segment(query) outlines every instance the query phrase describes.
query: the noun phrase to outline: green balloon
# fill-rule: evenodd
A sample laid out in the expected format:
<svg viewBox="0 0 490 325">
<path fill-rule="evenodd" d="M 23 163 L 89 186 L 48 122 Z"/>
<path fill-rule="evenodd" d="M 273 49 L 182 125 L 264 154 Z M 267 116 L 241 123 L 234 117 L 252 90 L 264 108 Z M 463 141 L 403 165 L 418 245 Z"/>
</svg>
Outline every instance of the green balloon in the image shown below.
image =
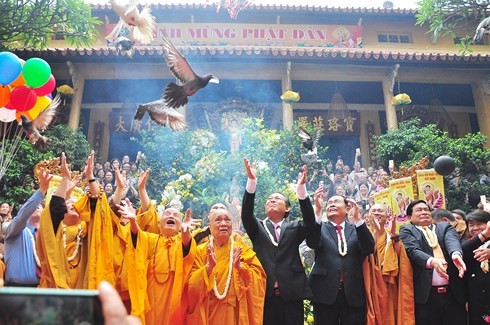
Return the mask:
<svg viewBox="0 0 490 325">
<path fill-rule="evenodd" d="M 51 69 L 49 65 L 45 60 L 38 58 L 31 58 L 26 61 L 23 67 L 22 72 L 27 85 L 33 88 L 37 88 L 42 86 L 49 80 L 51 73 Z"/>
</svg>

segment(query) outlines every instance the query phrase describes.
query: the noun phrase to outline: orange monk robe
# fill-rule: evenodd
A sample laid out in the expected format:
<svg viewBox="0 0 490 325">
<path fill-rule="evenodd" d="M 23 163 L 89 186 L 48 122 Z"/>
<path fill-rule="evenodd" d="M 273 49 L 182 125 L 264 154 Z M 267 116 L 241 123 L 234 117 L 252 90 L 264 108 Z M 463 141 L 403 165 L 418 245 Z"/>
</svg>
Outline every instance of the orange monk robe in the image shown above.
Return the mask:
<svg viewBox="0 0 490 325">
<path fill-rule="evenodd" d="M 241 258 L 243 270 L 239 272 L 236 268 L 232 267 L 232 275 L 227 295 L 220 301 L 216 296 L 213 289 L 216 278 L 218 294 L 224 294 L 229 268 L 231 240 L 221 247 L 214 246 L 217 263 L 209 277 L 206 268 L 207 253 L 209 242 L 198 246 L 196 255 L 196 259 L 191 276 L 189 280 L 187 293 L 189 306 L 186 320 L 188 325 L 198 324 L 203 325 L 218 325 L 227 324 L 254 325 L 263 323 L 263 309 L 265 297 L 266 281 L 266 274 L 254 251 L 242 242 L 235 242 L 234 246 L 242 248 Z"/>
<path fill-rule="evenodd" d="M 3 261 L 1 259 L 0 262 L 0 279 L 2 279 L 3 281 L 5 272 L 6 267 Z"/>
<path fill-rule="evenodd" d="M 56 235 L 54 231 L 49 205 L 42 211 L 39 236 L 36 241 L 36 248 L 41 264 L 42 273 L 39 286 L 51 288 L 68 288 L 95 289 L 100 281 L 105 280 L 114 285 L 115 279 L 113 268 L 112 247 L 113 240 L 112 235 L 112 222 L 111 211 L 105 193 L 98 199 L 94 212 L 90 208 L 90 198 L 86 195 L 77 201 L 74 205 L 80 215 L 80 224 L 83 231 L 88 233 L 82 241 L 82 245 L 79 249 L 77 259 L 69 262 L 67 258 L 72 255 L 75 248 L 76 235 L 80 229 L 80 225 L 72 225 L 65 228 L 63 222 L 59 225 Z M 63 234 L 65 230 L 67 248 L 63 248 Z"/>
<path fill-rule="evenodd" d="M 184 256 L 181 233 L 169 238 L 156 234 L 145 232 L 139 229 L 136 248 L 132 244 L 127 248 L 129 259 L 124 263 L 128 263 L 128 283 L 131 300 L 131 314 L 138 317 L 146 324 L 171 325 L 183 324 L 185 314 L 184 287 L 193 265 L 196 251 L 196 244 L 192 239 L 188 254 Z"/>
<path fill-rule="evenodd" d="M 385 300 L 386 308 L 382 318 L 383 324 L 390 325 L 414 325 L 414 305 L 413 282 L 413 274 L 411 266 L 402 243 L 400 241 L 400 255 L 397 254 L 393 243 L 389 237 L 386 231 L 376 239 L 376 260 L 377 267 L 382 274 L 382 278 L 387 290 Z"/>
<path fill-rule="evenodd" d="M 126 306 L 130 306 L 129 302 L 130 298 L 128 286 L 128 270 L 127 263 L 124 262 L 131 258 L 126 256 L 127 247 L 132 244 L 130 228 L 129 222 L 125 225 L 121 224 L 118 216 L 112 213 L 113 223 L 113 262 L 115 278 L 116 281 L 115 288 L 118 292 Z M 137 218 L 137 222 L 141 229 L 145 229 L 150 232 L 157 233 L 159 232 L 158 223 L 158 214 L 152 203 L 148 210 L 143 213 L 139 208 L 136 212 Z"/>
</svg>

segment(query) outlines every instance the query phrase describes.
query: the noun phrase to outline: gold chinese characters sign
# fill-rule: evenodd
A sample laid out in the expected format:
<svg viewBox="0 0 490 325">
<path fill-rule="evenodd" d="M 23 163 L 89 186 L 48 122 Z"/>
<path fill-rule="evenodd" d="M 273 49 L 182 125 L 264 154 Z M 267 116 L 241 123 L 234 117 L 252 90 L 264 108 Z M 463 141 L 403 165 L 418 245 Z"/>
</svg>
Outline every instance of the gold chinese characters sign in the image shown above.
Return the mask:
<svg viewBox="0 0 490 325">
<path fill-rule="evenodd" d="M 301 126 L 305 126 L 307 123 L 311 123 L 316 128 L 322 129 L 325 136 L 360 136 L 360 113 L 356 111 L 350 111 L 350 114 L 344 117 L 334 117 L 328 115 L 328 111 L 312 110 L 294 110 L 293 115 L 295 121 L 298 121 Z"/>
</svg>

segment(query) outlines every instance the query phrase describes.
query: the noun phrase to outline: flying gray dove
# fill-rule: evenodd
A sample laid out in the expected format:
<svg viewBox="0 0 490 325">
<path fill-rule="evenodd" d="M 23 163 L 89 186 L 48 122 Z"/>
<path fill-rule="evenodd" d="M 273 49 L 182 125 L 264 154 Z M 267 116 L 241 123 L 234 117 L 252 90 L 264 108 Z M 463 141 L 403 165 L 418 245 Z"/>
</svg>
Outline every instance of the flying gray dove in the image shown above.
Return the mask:
<svg viewBox="0 0 490 325">
<path fill-rule="evenodd" d="M 184 117 L 181 113 L 172 108 L 168 107 L 163 99 L 159 99 L 148 103 L 139 105 L 135 115 L 133 119 L 141 121 L 145 114 L 148 113 L 152 121 L 160 125 L 164 126 L 168 126 L 174 131 L 180 131 L 185 129 L 189 125 L 183 121 Z"/>
<path fill-rule="evenodd" d="M 33 146 L 36 149 L 42 152 L 46 152 L 49 148 L 51 141 L 50 139 L 40 134 L 44 132 L 53 121 L 57 113 L 57 109 L 61 102 L 61 99 L 59 93 L 52 101 L 36 118 L 31 121 L 24 115 L 21 115 L 21 124 L 24 131 L 27 135 L 29 141 Z"/>
<path fill-rule="evenodd" d="M 219 83 L 219 79 L 210 74 L 200 76 L 195 73 L 187 61 L 178 51 L 167 37 L 163 37 L 164 56 L 167 64 L 174 76 L 180 81 L 181 85 L 171 82 L 165 87 L 164 96 L 165 101 L 169 107 L 176 108 L 183 106 L 188 103 L 188 96 L 191 96 L 201 89 L 205 87 L 210 83 Z"/>
<path fill-rule="evenodd" d="M 310 165 L 317 162 L 318 158 L 317 151 L 318 143 L 321 133 L 320 129 L 317 130 L 314 139 L 305 128 L 299 126 L 299 132 L 298 134 L 302 140 L 303 145 L 309 152 L 305 154 L 301 154 L 301 160 L 308 165 Z"/>
</svg>

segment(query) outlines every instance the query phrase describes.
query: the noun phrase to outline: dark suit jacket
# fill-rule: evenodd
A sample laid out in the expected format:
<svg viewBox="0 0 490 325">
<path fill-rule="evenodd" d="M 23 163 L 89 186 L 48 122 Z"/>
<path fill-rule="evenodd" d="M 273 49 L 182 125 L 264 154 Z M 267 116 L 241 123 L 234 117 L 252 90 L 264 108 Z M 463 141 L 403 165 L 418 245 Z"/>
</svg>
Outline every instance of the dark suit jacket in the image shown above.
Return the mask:
<svg viewBox="0 0 490 325">
<path fill-rule="evenodd" d="M 338 251 L 338 238 L 335 227 L 329 222 L 324 222 L 320 225 L 317 224 L 315 231 L 311 234 L 307 240 L 307 245 L 315 250 L 315 263 L 310 275 L 310 287 L 312 288 L 313 296 L 312 301 L 318 303 L 332 305 L 336 300 L 340 283 L 340 275 L 342 270 L 344 279 L 344 291 L 346 299 L 348 305 L 355 307 L 360 307 L 365 305 L 365 293 L 362 269 L 362 265 L 366 256 L 374 252 L 375 241 L 365 223 L 357 227 L 346 222 L 344 232 L 347 243 L 347 256 L 341 256 Z"/>
<path fill-rule="evenodd" d="M 400 236 L 412 265 L 413 272 L 415 303 L 426 304 L 428 301 L 432 284 L 432 277 L 434 270 L 426 268 L 426 264 L 429 258 L 433 256 L 433 251 L 425 239 L 421 230 L 411 224 L 407 224 L 401 227 Z M 446 222 L 441 222 L 436 224 L 436 234 L 445 258 L 448 264 L 447 272 L 449 276 L 449 282 L 453 295 L 457 301 L 464 304 L 466 299 L 465 294 L 465 288 L 463 280 L 459 277 L 457 268 L 455 267 L 451 257 L 454 252 L 458 252 L 462 254 L 462 250 L 459 237 L 453 226 Z"/>
<path fill-rule="evenodd" d="M 484 324 L 482 320 L 482 315 L 488 314 L 490 310 L 490 274 L 484 273 L 479 262 L 475 259 L 473 251 L 478 248 L 483 244 L 479 238 L 477 236 L 464 242 L 462 245 L 464 255 L 464 259 L 467 269 L 465 274 L 465 278 L 467 285 L 469 319 L 469 324 Z"/>
<path fill-rule="evenodd" d="M 251 194 L 245 191 L 242 207 L 242 221 L 245 229 L 253 244 L 253 248 L 264 268 L 267 275 L 267 282 L 266 297 L 271 297 L 274 291 L 274 282 L 278 281 L 281 298 L 286 301 L 301 300 L 310 297 L 311 293 L 307 285 L 307 280 L 304 268 L 299 253 L 299 246 L 303 240 L 307 237 L 315 223 L 315 218 L 313 208 L 309 199 L 300 200 L 300 205 L 303 215 L 303 220 L 289 222 L 286 220 L 282 223 L 280 239 L 278 246 L 274 246 L 264 228 L 262 221 L 254 216 L 254 203 L 255 193 Z M 274 237 L 274 230 L 271 222 L 266 222 L 270 232 Z"/>
</svg>

